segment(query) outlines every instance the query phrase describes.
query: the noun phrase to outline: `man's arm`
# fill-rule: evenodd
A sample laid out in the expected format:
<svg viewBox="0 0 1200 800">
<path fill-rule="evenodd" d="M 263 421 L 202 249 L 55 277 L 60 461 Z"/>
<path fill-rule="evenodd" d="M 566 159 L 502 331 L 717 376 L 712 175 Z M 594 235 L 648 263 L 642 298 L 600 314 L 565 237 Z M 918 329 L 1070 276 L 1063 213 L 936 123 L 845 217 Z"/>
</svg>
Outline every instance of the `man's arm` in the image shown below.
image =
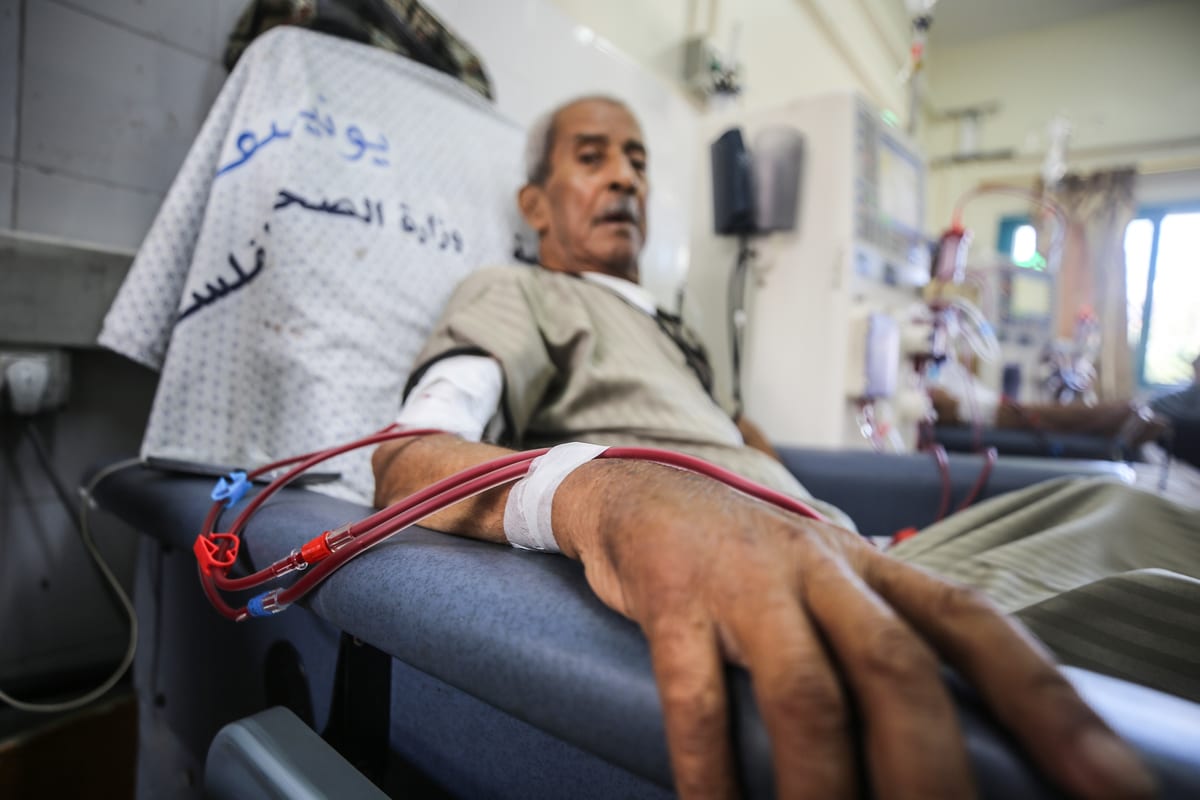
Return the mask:
<svg viewBox="0 0 1200 800">
<path fill-rule="evenodd" d="M 1070 793 L 1085 796 L 1151 796 L 1153 783 L 1132 753 L 1081 700 L 1037 643 L 975 592 L 945 582 L 879 553 L 850 531 L 778 511 L 700 476 L 643 462 L 598 459 L 570 473 L 558 489 L 552 509 L 553 532 L 564 554 L 583 563 L 588 583 L 605 604 L 638 623 L 647 637 L 662 703 L 676 787 L 683 797 L 733 797 L 736 789 L 722 666 L 726 658 L 747 668 L 772 745 L 778 796 L 847 797 L 856 795 L 856 744 L 849 735 L 849 708 L 858 711 L 873 792 L 882 797 L 967 797 L 973 794 L 966 754 L 954 708 L 938 672 L 942 658 L 967 678 L 1036 763 Z M 374 456 L 378 504 L 390 503 L 427 484 L 507 451 L 449 436 L 432 436 L 382 445 Z M 435 515 L 424 523 L 442 531 L 503 543 L 503 517 L 508 488 L 502 487 Z"/>
<path fill-rule="evenodd" d="M 423 488 L 470 467 L 504 455 L 513 451 L 487 444 L 467 441 L 455 435 L 445 434 L 394 440 L 381 445 L 372 455 L 372 465 L 375 477 L 375 505 L 381 507 L 393 504 Z M 422 524 L 435 530 L 493 542 L 506 543 L 503 526 L 503 514 L 509 486 L 504 486 L 476 495 L 424 519 Z"/>
</svg>

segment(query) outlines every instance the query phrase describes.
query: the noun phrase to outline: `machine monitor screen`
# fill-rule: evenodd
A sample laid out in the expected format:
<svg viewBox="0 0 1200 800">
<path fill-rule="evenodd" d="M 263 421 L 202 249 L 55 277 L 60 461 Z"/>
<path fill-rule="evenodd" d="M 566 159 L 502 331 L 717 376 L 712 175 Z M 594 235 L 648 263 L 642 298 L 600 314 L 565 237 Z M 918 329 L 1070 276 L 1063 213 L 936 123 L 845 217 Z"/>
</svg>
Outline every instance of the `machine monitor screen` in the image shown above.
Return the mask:
<svg viewBox="0 0 1200 800">
<path fill-rule="evenodd" d="M 919 235 L 923 225 L 921 201 L 922 195 L 922 166 L 917 158 L 888 136 L 881 134 L 878 155 L 878 197 L 880 217 L 886 226 L 903 230 L 907 233 Z"/>
</svg>

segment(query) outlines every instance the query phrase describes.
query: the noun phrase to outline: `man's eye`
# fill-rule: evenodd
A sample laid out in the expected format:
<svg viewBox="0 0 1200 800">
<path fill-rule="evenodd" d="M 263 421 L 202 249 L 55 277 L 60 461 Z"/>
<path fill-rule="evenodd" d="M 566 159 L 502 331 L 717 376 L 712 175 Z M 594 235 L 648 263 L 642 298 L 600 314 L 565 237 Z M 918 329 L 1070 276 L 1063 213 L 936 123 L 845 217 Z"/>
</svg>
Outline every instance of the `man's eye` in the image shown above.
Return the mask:
<svg viewBox="0 0 1200 800">
<path fill-rule="evenodd" d="M 579 156 L 579 160 L 581 163 L 589 165 L 599 163 L 601 156 L 598 152 L 582 152 Z"/>
<path fill-rule="evenodd" d="M 632 159 L 631 164 L 635 171 L 643 174 L 646 170 L 646 161 L 637 159 Z"/>
</svg>

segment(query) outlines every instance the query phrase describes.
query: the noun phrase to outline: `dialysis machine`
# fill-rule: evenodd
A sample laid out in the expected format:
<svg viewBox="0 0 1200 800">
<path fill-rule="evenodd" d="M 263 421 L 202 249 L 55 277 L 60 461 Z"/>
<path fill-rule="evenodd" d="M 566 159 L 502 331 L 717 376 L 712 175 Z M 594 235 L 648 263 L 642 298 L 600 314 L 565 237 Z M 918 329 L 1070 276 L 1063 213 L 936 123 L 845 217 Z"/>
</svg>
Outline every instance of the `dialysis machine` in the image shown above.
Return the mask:
<svg viewBox="0 0 1200 800">
<path fill-rule="evenodd" d="M 921 231 L 924 217 L 925 165 L 915 147 L 875 109 L 855 93 L 840 93 L 798 100 L 776 109 L 728 118 L 710 128 L 709 140 L 731 125 L 739 125 L 750 143 L 760 131 L 786 126 L 799 131 L 804 143 L 796 226 L 790 231 L 750 237 L 755 259 L 748 273 L 741 385 L 745 411 L 776 444 L 837 447 L 868 447 L 856 421 L 861 400 L 891 394 L 897 387 L 898 336 L 889 335 L 882 312 L 898 313 L 919 301 L 918 290 L 929 278 L 929 246 Z M 703 275 L 727 275 L 736 244 L 710 233 L 697 236 L 689 288 L 707 308 L 723 308 L 720 290 L 711 279 L 706 293 Z M 711 316 L 700 321 L 710 341 L 717 341 Z"/>
</svg>

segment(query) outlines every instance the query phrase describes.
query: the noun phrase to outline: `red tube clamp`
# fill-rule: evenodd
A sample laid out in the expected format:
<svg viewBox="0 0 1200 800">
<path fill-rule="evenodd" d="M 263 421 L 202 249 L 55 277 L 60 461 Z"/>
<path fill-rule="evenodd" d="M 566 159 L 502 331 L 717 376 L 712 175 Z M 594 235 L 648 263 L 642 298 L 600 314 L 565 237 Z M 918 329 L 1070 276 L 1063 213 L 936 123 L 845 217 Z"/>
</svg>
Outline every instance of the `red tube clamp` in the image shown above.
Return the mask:
<svg viewBox="0 0 1200 800">
<path fill-rule="evenodd" d="M 212 533 L 198 536 L 193 546 L 193 550 L 202 573 L 209 576 L 215 566 L 222 571 L 226 570 L 236 562 L 240 541 L 238 537 L 230 533 Z"/>
</svg>

